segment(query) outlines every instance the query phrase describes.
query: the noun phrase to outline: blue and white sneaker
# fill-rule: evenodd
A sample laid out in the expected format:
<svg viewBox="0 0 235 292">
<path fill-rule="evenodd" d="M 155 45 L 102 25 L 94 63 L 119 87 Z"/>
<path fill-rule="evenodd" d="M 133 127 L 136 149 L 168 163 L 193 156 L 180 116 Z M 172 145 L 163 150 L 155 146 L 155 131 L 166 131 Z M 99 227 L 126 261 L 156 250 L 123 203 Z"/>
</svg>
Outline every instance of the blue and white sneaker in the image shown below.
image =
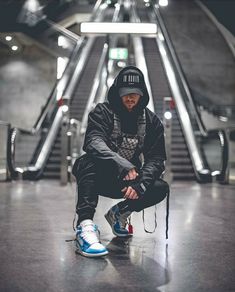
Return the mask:
<svg viewBox="0 0 235 292">
<path fill-rule="evenodd" d="M 88 219 L 87 220 L 83 220 L 77 228 L 76 233 L 76 245 L 78 252 L 84 256 L 89 257 L 98 257 L 103 256 L 108 254 L 108 250 L 100 243 L 99 237 L 99 233 L 97 225 L 94 224 L 92 220 Z"/>
<path fill-rule="evenodd" d="M 126 228 L 127 223 L 127 219 L 131 214 L 131 212 L 129 211 L 124 212 L 126 213 L 120 214 L 118 205 L 115 205 L 104 215 L 106 219 L 110 225 L 114 234 L 115 235 L 119 237 L 125 237 L 133 235 L 131 234 L 130 234 Z"/>
</svg>

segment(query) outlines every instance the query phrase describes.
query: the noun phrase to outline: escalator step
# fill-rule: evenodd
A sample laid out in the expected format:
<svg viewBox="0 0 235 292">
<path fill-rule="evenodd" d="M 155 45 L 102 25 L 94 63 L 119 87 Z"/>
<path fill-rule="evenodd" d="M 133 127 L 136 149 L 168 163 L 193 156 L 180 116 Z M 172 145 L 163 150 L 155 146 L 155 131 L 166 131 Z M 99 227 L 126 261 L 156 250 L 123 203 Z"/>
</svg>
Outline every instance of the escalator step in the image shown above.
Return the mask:
<svg viewBox="0 0 235 292">
<path fill-rule="evenodd" d="M 184 137 L 180 136 L 182 137 L 172 137 L 172 144 L 181 144 L 179 143 L 184 144 L 185 144 L 185 142 Z"/>
<path fill-rule="evenodd" d="M 195 177 L 194 173 L 173 173 L 173 180 L 195 180 Z"/>
<path fill-rule="evenodd" d="M 179 151 L 184 151 L 182 150 L 187 151 L 187 146 L 184 144 L 175 144 L 174 146 L 174 143 L 171 147 L 171 150 L 174 151 L 174 150 Z"/>
<path fill-rule="evenodd" d="M 189 154 L 187 153 L 189 152 L 182 151 L 176 150 L 178 151 L 172 151 L 171 155 L 171 159 L 176 158 L 186 158 L 186 157 L 190 158 Z"/>
<path fill-rule="evenodd" d="M 172 165 L 172 169 L 173 173 L 177 173 L 181 172 L 179 173 L 192 172 L 193 174 L 193 170 L 194 171 L 192 166 L 190 165 Z"/>
<path fill-rule="evenodd" d="M 50 165 L 53 164 L 60 164 L 61 162 L 61 158 L 59 157 L 50 157 L 50 160 L 49 158 L 48 162 Z"/>
<path fill-rule="evenodd" d="M 172 165 L 176 164 L 177 165 L 187 165 L 185 164 L 190 165 L 191 163 L 191 161 L 189 157 L 172 157 L 171 160 Z"/>
<path fill-rule="evenodd" d="M 45 179 L 60 179 L 60 173 L 58 172 L 50 172 L 44 171 L 43 176 L 41 176 Z"/>
</svg>

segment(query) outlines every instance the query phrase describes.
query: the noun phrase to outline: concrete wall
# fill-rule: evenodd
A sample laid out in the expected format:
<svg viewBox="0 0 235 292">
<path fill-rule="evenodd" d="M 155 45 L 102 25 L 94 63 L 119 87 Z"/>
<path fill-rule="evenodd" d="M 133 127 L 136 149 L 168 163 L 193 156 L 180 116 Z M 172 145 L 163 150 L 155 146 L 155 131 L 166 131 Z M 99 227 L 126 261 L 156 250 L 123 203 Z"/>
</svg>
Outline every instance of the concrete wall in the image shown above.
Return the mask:
<svg viewBox="0 0 235 292">
<path fill-rule="evenodd" d="M 57 59 L 33 44 L 27 46 L 23 46 L 21 52 L 12 52 L 9 47 L 0 46 L 0 120 L 6 121 L 16 126 L 30 129 L 36 121 L 56 81 Z"/>
</svg>

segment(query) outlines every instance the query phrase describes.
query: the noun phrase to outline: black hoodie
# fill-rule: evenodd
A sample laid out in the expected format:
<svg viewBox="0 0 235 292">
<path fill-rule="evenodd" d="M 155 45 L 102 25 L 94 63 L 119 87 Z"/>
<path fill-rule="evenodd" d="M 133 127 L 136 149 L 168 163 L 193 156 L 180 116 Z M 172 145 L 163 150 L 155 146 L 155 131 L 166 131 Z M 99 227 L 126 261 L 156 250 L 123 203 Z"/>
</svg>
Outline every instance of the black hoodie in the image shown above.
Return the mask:
<svg viewBox="0 0 235 292">
<path fill-rule="evenodd" d="M 112 85 L 109 90 L 107 99 L 111 107 L 116 114 L 118 114 L 122 122 L 121 125 L 121 129 L 124 133 L 135 134 L 137 133 L 137 120 L 139 115 L 142 114 L 143 110 L 147 105 L 149 101 L 149 95 L 145 84 L 144 77 L 143 73 L 136 67 L 132 66 L 128 66 L 121 70 L 115 79 Z M 143 93 L 143 95 L 140 99 L 136 107 L 130 112 L 126 108 L 123 104 L 121 99 L 119 95 L 119 87 L 137 87 L 141 89 Z M 128 75 L 134 76 L 138 76 L 139 83 L 131 82 L 123 82 L 124 76 L 130 76 Z"/>
<path fill-rule="evenodd" d="M 139 195 L 143 195 L 145 190 L 153 183 L 155 179 L 159 178 L 164 170 L 164 161 L 166 158 L 164 136 L 164 131 L 162 123 L 156 115 L 146 107 L 149 101 L 149 96 L 144 79 L 143 73 L 137 68 L 133 66 L 128 66 L 121 70 L 109 90 L 107 98 L 108 102 L 100 103 L 96 106 L 94 110 L 90 112 L 88 122 L 83 149 L 89 155 L 94 158 L 113 162 L 113 163 L 117 168 L 120 180 L 127 174 L 129 170 L 140 164 L 138 163 L 130 162 L 115 152 L 111 150 L 110 138 L 113 130 L 114 122 L 114 112 L 118 115 L 121 121 L 121 127 L 123 132 L 132 133 L 136 133 L 137 127 L 137 118 L 143 112 L 144 108 L 146 112 L 146 134 L 144 140 L 143 154 L 144 158 L 144 165 L 136 170 L 140 173 L 138 181 L 131 182 Z M 142 90 L 143 94 L 136 107 L 132 112 L 128 112 L 122 103 L 122 101 L 119 95 L 119 88 L 125 86 L 123 83 L 123 76 L 126 74 L 132 74 L 139 76 L 139 84 L 128 85 L 134 87 L 138 86 Z"/>
</svg>

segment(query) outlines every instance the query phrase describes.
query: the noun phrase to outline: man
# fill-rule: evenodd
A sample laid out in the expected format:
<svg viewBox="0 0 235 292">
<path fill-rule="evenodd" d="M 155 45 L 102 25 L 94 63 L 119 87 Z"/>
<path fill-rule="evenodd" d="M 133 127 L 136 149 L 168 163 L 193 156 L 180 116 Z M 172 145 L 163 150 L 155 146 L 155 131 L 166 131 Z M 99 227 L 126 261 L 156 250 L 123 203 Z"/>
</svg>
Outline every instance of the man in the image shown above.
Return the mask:
<svg viewBox="0 0 235 292">
<path fill-rule="evenodd" d="M 90 257 L 107 255 L 108 251 L 101 243 L 99 239 L 98 228 L 93 222 L 94 213 L 97 206 L 99 195 L 119 199 L 125 199 L 113 206 L 104 216 L 110 225 L 114 234 L 119 237 L 131 236 L 126 228 L 127 219 L 133 211 L 138 212 L 148 207 L 155 205 L 164 199 L 169 191 L 168 184 L 159 178 L 164 170 L 164 163 L 166 159 L 163 124 L 155 114 L 146 108 L 149 98 L 143 74 L 139 69 L 133 66 L 128 66 L 120 71 L 108 93 L 108 102 L 98 104 L 89 115 L 83 150 L 87 153 L 76 160 L 73 169 L 73 173 L 76 178 L 78 186 L 78 200 L 76 208 L 78 219 L 76 233 L 76 243 L 79 251 L 82 255 Z"/>
</svg>

